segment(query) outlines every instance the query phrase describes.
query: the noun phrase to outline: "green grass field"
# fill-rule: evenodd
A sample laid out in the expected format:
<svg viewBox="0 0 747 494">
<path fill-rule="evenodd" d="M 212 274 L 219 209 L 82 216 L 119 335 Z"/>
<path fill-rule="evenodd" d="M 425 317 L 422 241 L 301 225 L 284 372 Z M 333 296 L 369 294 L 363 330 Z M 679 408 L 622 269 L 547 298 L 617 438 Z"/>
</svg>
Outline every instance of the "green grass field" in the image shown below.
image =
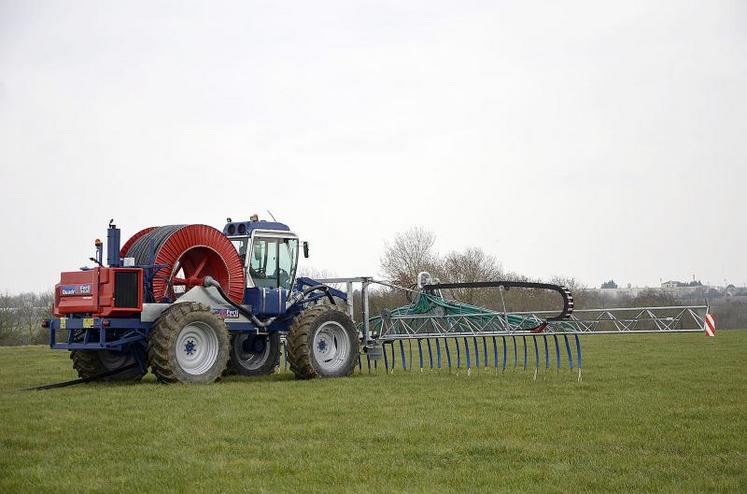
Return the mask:
<svg viewBox="0 0 747 494">
<path fill-rule="evenodd" d="M 700 335 L 598 336 L 585 338 L 583 382 L 567 369 L 540 373 L 535 382 L 530 371 L 482 371 L 469 377 L 441 371 L 381 373 L 334 380 L 295 381 L 286 371 L 262 380 L 233 377 L 212 386 L 156 385 L 149 376 L 144 383 L 133 385 L 92 384 L 47 391 L 17 391 L 22 387 L 74 378 L 67 352 L 38 347 L 0 348 L 0 492 L 177 491 L 232 492 L 384 492 L 401 491 L 518 492 L 610 492 L 747 492 L 747 332 L 723 331 L 714 339 Z"/>
</svg>

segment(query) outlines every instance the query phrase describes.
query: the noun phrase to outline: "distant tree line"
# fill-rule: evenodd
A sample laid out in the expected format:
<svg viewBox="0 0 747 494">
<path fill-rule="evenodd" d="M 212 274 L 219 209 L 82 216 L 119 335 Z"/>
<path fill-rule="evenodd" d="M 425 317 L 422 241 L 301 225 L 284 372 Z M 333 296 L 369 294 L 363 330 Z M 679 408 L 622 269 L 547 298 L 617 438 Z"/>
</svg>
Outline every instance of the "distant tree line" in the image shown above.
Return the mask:
<svg viewBox="0 0 747 494">
<path fill-rule="evenodd" d="M 390 286 L 374 285 L 369 296 L 370 315 L 377 315 L 383 311 L 410 303 L 407 291 L 414 289 L 419 272 L 426 271 L 442 282 L 470 282 L 504 280 L 527 281 L 544 281 L 504 270 L 497 259 L 475 245 L 441 254 L 435 251 L 435 234 L 421 228 L 413 228 L 396 236 L 386 245 L 380 260 L 381 271 Z M 747 296 L 724 297 L 718 291 L 699 291 L 677 298 L 670 292 L 656 289 L 644 290 L 634 297 L 625 295 L 612 296 L 590 290 L 573 278 L 556 276 L 546 281 L 566 286 L 573 292 L 576 309 L 659 306 L 702 304 L 707 297 L 710 302 L 719 328 L 747 328 Z M 40 321 L 51 316 L 53 294 L 48 292 L 43 294 L 25 293 L 17 295 L 0 295 L 0 345 L 22 345 L 48 343 L 48 330 L 41 328 Z M 461 289 L 447 290 L 444 296 L 461 302 L 497 310 L 518 311 L 552 310 L 558 307 L 559 299 L 557 294 L 545 291 L 514 289 L 507 291 L 491 289 Z M 356 292 L 353 297 L 356 314 L 361 314 L 361 292 Z M 304 273 L 315 278 L 332 277 L 327 271 Z"/>
<path fill-rule="evenodd" d="M 747 297 L 725 297 L 720 292 L 703 288 L 676 298 L 672 293 L 656 289 L 644 290 L 634 297 L 623 295 L 613 296 L 590 290 L 572 277 L 556 276 L 546 280 L 532 278 L 516 273 L 503 270 L 499 261 L 475 245 L 441 255 L 434 250 L 436 238 L 433 233 L 421 228 L 413 228 L 396 236 L 392 242 L 387 244 L 380 260 L 382 274 L 393 283 L 401 287 L 410 288 L 416 283 L 418 272 L 427 271 L 444 282 L 468 282 L 498 280 L 545 281 L 566 286 L 574 295 L 575 307 L 579 309 L 687 305 L 701 305 L 707 299 L 710 303 L 719 328 L 747 328 Z M 558 295 L 544 291 L 514 289 L 501 293 L 496 289 L 447 290 L 446 296 L 462 302 L 498 310 L 519 311 L 552 310 L 558 307 Z M 369 297 L 372 315 L 407 303 L 407 298 L 402 290 L 385 287 L 374 291 Z M 617 288 L 616 282 L 609 280 L 603 288 Z M 697 282 L 687 285 L 695 287 L 702 286 Z M 356 296 L 356 308 L 361 305 Z"/>
<path fill-rule="evenodd" d="M 0 295 L 0 345 L 4 346 L 13 345 L 22 345 L 46 343 L 48 339 L 48 330 L 43 330 L 40 324 L 42 320 L 51 317 L 53 294 L 48 292 L 43 294 L 29 293 L 24 293 L 16 295 Z"/>
</svg>

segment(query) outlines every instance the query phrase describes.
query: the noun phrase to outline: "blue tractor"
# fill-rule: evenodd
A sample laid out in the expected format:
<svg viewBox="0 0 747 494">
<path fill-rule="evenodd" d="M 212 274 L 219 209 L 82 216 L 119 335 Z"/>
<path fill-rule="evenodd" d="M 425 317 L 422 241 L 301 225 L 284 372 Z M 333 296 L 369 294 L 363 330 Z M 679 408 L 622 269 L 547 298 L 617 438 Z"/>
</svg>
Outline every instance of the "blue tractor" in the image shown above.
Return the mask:
<svg viewBox="0 0 747 494">
<path fill-rule="evenodd" d="M 297 378 L 350 376 L 360 356 L 360 337 L 349 315 L 343 309 L 347 294 L 309 278 L 296 276 L 300 250 L 308 258 L 308 248 L 285 224 L 252 218 L 248 221 L 228 221 L 221 231 L 206 225 L 173 225 L 143 229 L 120 247 L 120 231 L 111 221 L 108 229 L 106 266 L 103 259 L 103 243 L 96 240 L 95 266 L 64 273 L 55 288 L 54 317 L 44 323 L 50 330 L 50 348 L 69 350 L 74 367 L 82 380 L 137 381 L 150 369 L 160 383 L 211 383 L 230 373 L 253 376 L 270 374 L 278 370 L 283 337 L 288 364 Z"/>
</svg>

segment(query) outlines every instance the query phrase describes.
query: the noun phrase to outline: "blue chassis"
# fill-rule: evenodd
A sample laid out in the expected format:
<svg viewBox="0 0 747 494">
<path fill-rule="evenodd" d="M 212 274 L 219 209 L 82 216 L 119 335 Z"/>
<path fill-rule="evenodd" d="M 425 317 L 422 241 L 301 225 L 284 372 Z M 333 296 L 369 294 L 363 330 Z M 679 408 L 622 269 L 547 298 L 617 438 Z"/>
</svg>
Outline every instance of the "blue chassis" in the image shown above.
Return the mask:
<svg viewBox="0 0 747 494">
<path fill-rule="evenodd" d="M 68 350 L 99 350 L 126 351 L 133 346 L 140 346 L 144 344 L 154 323 L 141 321 L 140 317 L 129 318 L 72 316 L 65 319 L 65 329 L 61 328 L 61 320 L 57 318 L 49 320 L 50 338 L 50 348 Z M 306 306 L 328 296 L 323 292 L 315 291 L 310 293 L 301 301 L 293 305 L 290 310 L 281 315 L 271 324 L 261 332 L 287 332 L 294 319 Z M 225 321 L 230 333 L 243 333 L 260 332 L 260 329 L 250 322 L 237 322 Z M 294 285 L 294 291 L 299 292 L 306 288 L 322 284 L 310 278 L 302 277 L 297 279 Z M 330 287 L 325 287 L 331 295 L 344 301 L 348 298 L 345 293 Z M 66 342 L 57 342 L 58 331 L 68 331 Z M 104 326 L 104 321 L 108 321 L 108 325 Z"/>
</svg>

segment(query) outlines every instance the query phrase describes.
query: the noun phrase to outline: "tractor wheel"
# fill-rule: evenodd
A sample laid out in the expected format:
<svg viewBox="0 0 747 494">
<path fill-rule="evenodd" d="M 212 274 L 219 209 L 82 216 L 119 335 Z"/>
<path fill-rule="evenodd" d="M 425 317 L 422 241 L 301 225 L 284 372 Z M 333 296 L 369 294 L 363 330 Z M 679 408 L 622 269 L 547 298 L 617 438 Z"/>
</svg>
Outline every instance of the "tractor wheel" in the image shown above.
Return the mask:
<svg viewBox="0 0 747 494">
<path fill-rule="evenodd" d="M 220 378 L 226 367 L 229 356 L 229 337 L 228 330 L 223 320 L 211 312 L 207 306 L 192 302 L 173 304 L 163 312 L 156 322 L 148 337 L 148 356 L 151 369 L 160 383 L 185 383 L 204 384 L 211 383 Z"/>
<path fill-rule="evenodd" d="M 288 359 L 291 368 L 297 379 L 308 379 L 316 377 L 339 377 L 351 375 L 359 357 L 359 339 L 353 323 L 347 314 L 330 305 L 317 305 L 304 310 L 292 323 L 287 337 Z"/>
<path fill-rule="evenodd" d="M 259 376 L 272 374 L 279 368 L 280 360 L 280 333 L 274 332 L 268 335 L 240 334 L 232 336 L 229 366 L 229 373 L 247 376 Z"/>
<path fill-rule="evenodd" d="M 96 350 L 92 351 L 82 350 L 74 350 L 69 354 L 73 362 L 73 366 L 80 378 L 89 378 L 106 372 L 136 364 L 137 360 L 132 350 L 128 352 L 119 352 L 104 350 Z M 135 382 L 140 380 L 146 373 L 138 366 L 116 374 L 99 379 L 102 381 L 116 382 Z"/>
</svg>

